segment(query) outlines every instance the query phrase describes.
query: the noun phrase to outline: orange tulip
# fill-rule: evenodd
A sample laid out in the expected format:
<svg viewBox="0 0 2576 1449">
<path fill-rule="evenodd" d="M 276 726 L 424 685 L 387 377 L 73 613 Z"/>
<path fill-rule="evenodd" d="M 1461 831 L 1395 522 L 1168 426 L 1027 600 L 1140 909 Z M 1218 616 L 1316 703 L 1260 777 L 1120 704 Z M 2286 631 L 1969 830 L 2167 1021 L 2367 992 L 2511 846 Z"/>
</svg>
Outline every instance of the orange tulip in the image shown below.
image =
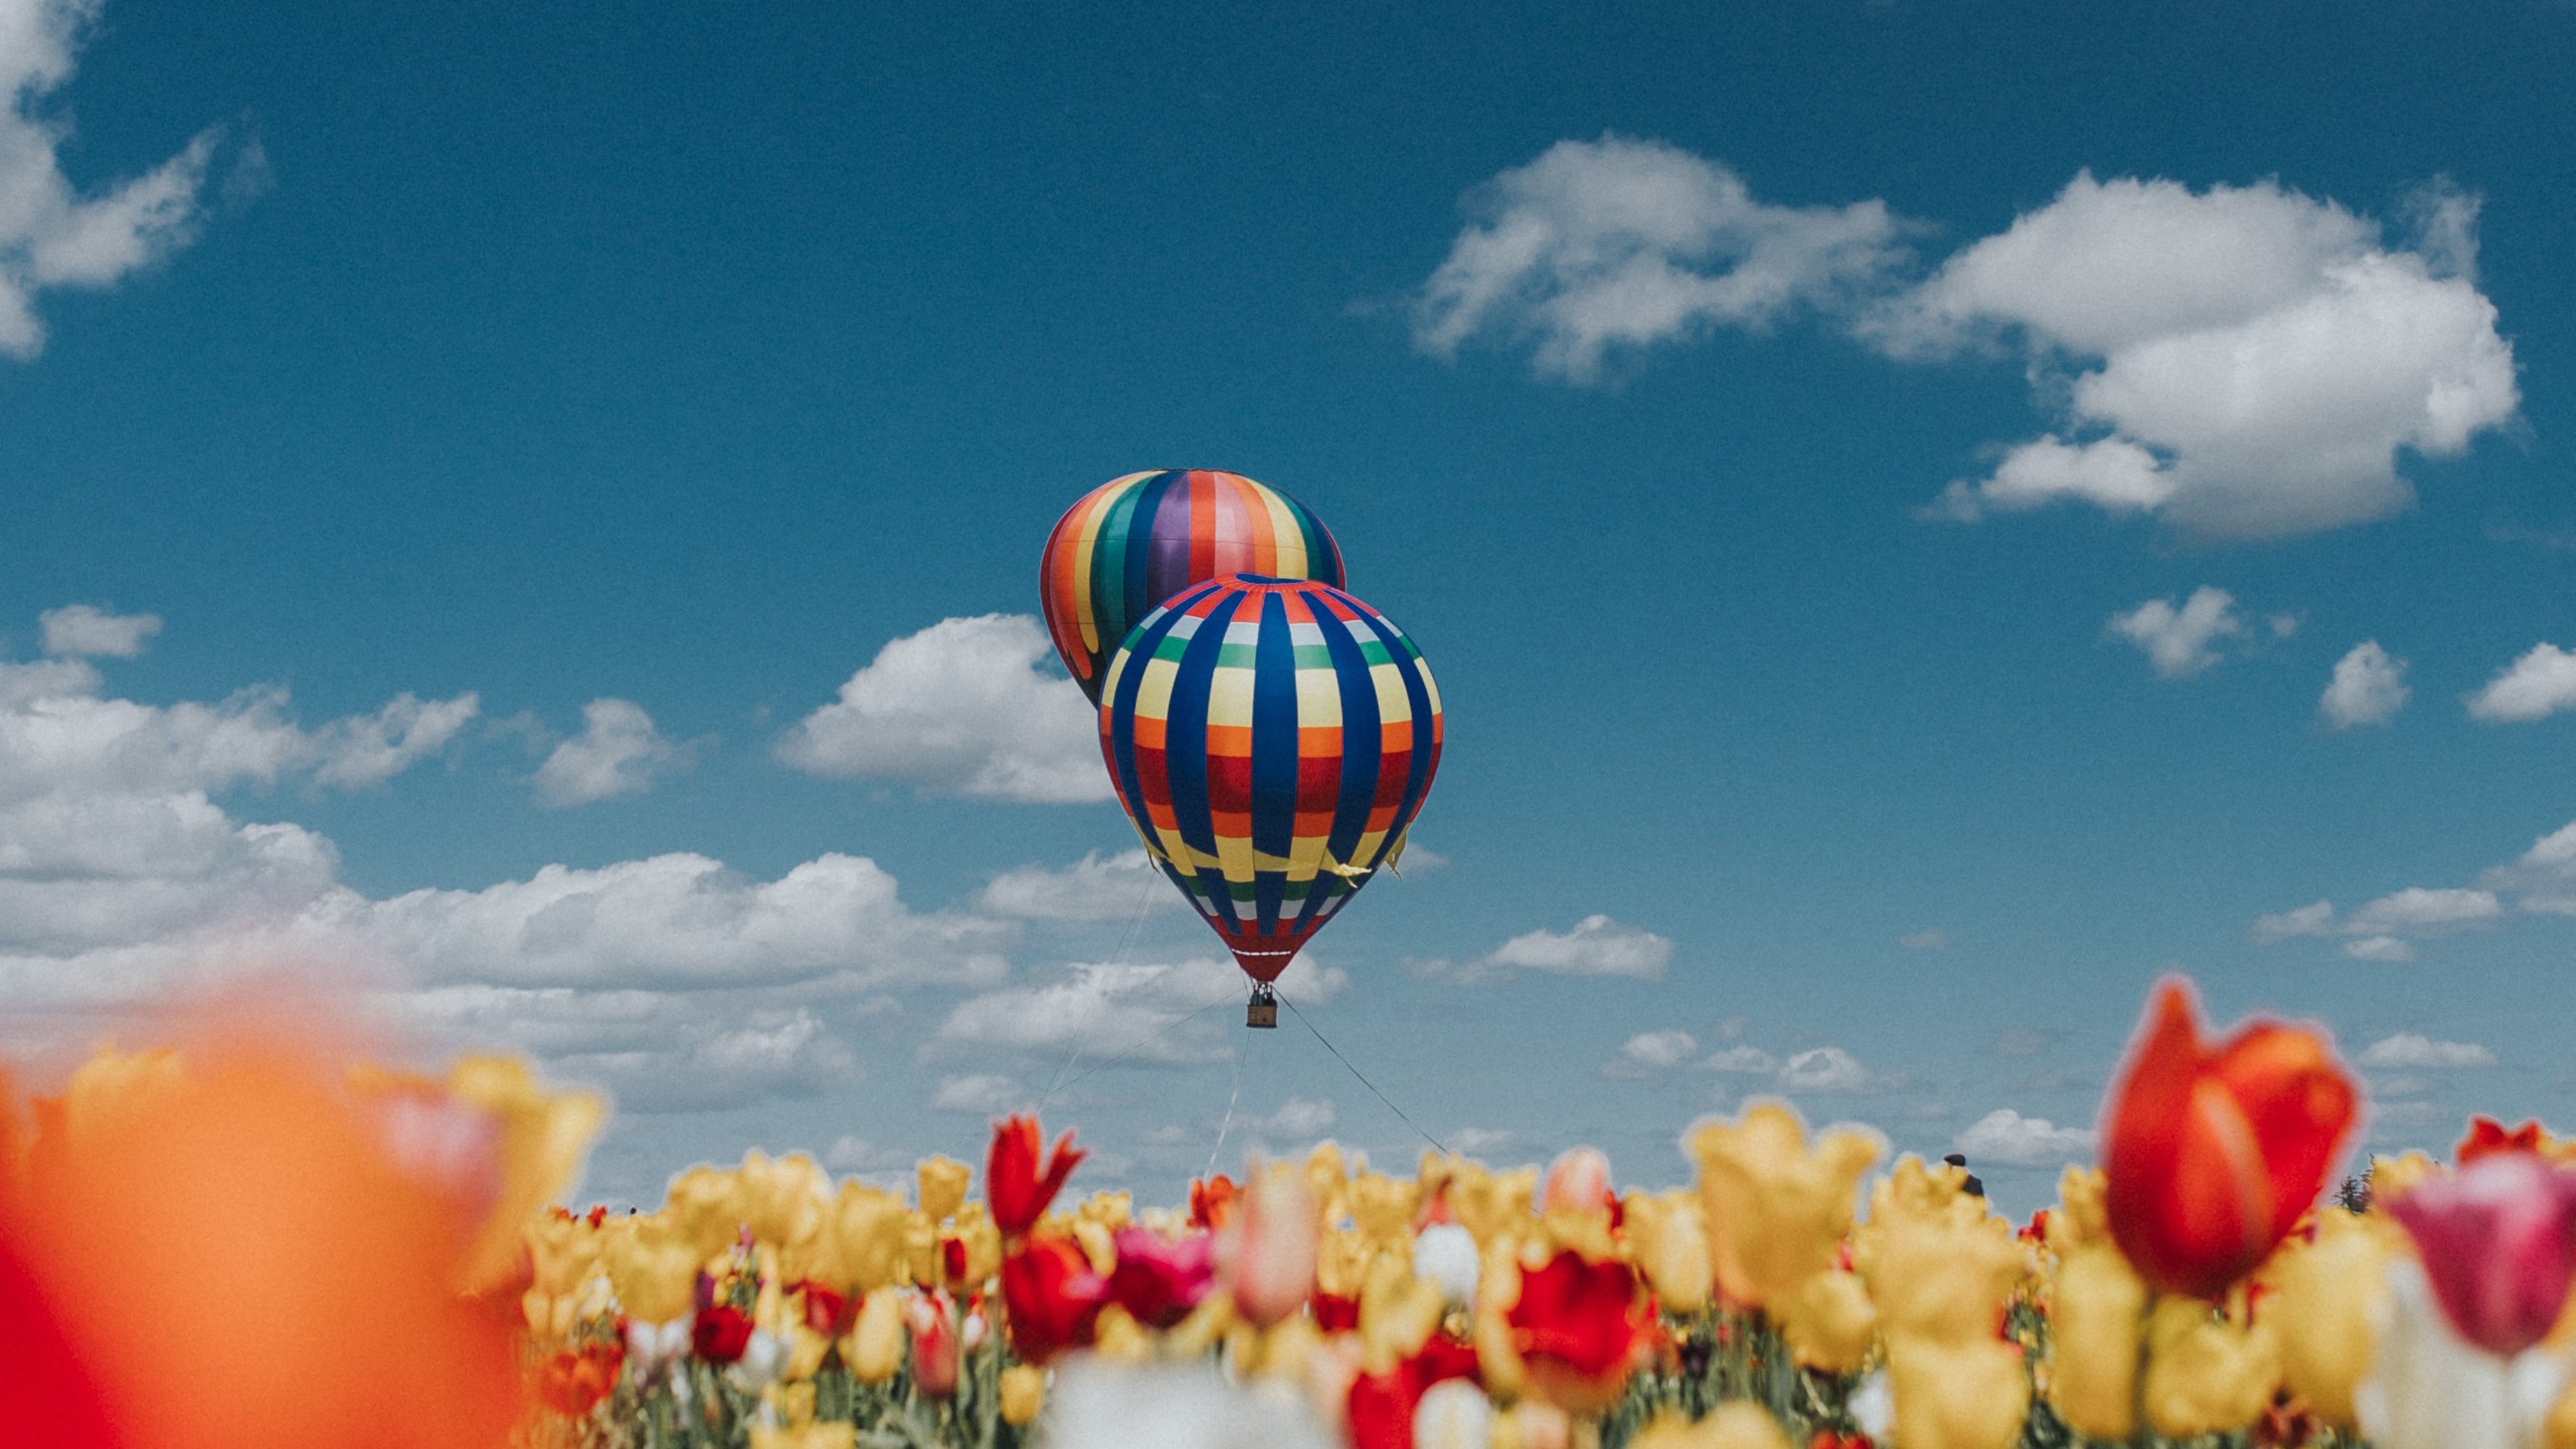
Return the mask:
<svg viewBox="0 0 2576 1449">
<path fill-rule="evenodd" d="M 2359 1092 L 2323 1037 L 2313 1030 L 2268 1022 L 2251 1023 L 2215 1048 L 2202 1042 L 2193 990 L 2181 977 L 2160 983 L 2104 1115 L 2105 1210 L 2113 1239 L 2144 1280 L 2162 1291 L 2212 1298 L 2261 1262 L 2313 1204 L 2354 1122 Z"/>
</svg>

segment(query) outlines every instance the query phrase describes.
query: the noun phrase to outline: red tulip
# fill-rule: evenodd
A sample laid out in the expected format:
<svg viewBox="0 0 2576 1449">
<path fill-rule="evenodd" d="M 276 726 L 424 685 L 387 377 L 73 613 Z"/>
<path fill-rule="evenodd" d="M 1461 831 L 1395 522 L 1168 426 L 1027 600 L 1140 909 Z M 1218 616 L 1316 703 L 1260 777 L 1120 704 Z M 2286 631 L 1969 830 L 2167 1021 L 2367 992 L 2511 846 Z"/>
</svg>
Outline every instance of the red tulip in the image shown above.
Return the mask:
<svg viewBox="0 0 2576 1449">
<path fill-rule="evenodd" d="M 1088 1154 L 1072 1148 L 1074 1133 L 1069 1131 L 1058 1139 L 1041 1172 L 1039 1159 L 1043 1137 L 1037 1118 L 1014 1115 L 997 1124 L 986 1167 L 986 1193 L 991 1214 L 1003 1236 L 1014 1236 L 1028 1232 L 1052 1202 L 1073 1170 Z"/>
<path fill-rule="evenodd" d="M 1359 1305 L 1356 1299 L 1318 1290 L 1311 1297 L 1308 1305 L 1310 1314 L 1319 1330 L 1329 1333 L 1349 1330 L 1357 1327 L 1359 1320 Z"/>
<path fill-rule="evenodd" d="M 1138 1322 L 1154 1329 L 1169 1329 L 1184 1319 L 1209 1292 L 1213 1278 L 1213 1239 L 1207 1234 L 1191 1234 L 1175 1243 L 1150 1230 L 1132 1227 L 1119 1230 L 1114 1239 L 1117 1263 L 1108 1281 L 1111 1295 Z"/>
<path fill-rule="evenodd" d="M 2157 989 L 2123 1074 L 2106 1104 L 2104 1133 L 2105 1209 L 2113 1239 L 2142 1278 L 2161 1291 L 2212 1298 L 2261 1262 L 2313 1204 L 2355 1119 L 2358 1090 L 2317 1031 L 2269 1022 L 2253 1022 L 2213 1049 L 2202 1042 L 2193 990 L 2183 978 L 2167 978 Z"/>
<path fill-rule="evenodd" d="M 2537 1120 L 2528 1120 L 2519 1127 L 2508 1131 L 2498 1120 L 2480 1115 L 2470 1118 L 2468 1135 L 2455 1147 L 2455 1162 L 2463 1168 L 2484 1157 L 2501 1153 L 2538 1154 L 2542 1145 L 2545 1131 Z"/>
<path fill-rule="evenodd" d="M 1193 1179 L 1190 1185 L 1191 1222 L 1193 1226 L 1210 1230 L 1223 1229 L 1231 1220 L 1239 1189 L 1229 1177 L 1219 1174 L 1207 1179 Z"/>
<path fill-rule="evenodd" d="M 1022 1360 L 1041 1366 L 1068 1349 L 1087 1346 L 1094 1336 L 1099 1311 L 1108 1298 L 1109 1285 L 1093 1271 L 1079 1245 L 1069 1237 L 1048 1235 L 1029 1238 L 1003 1260 L 1001 1279 L 1011 1344 Z"/>
<path fill-rule="evenodd" d="M 836 1337 L 848 1332 L 853 1324 L 858 1305 L 851 1296 L 819 1282 L 807 1280 L 799 1285 L 803 1295 L 803 1315 L 806 1327 L 826 1337 Z"/>
<path fill-rule="evenodd" d="M 1522 1273 L 1519 1297 L 1506 1314 L 1513 1342 L 1540 1390 L 1558 1406 L 1577 1413 L 1593 1411 L 1611 1402 L 1650 1343 L 1654 1320 L 1631 1267 L 1613 1260 L 1592 1265 L 1571 1250 L 1561 1250 L 1542 1268 Z"/>
<path fill-rule="evenodd" d="M 1418 1353 L 1382 1373 L 1357 1375 L 1352 1381 L 1345 1400 L 1348 1440 L 1354 1449 L 1414 1449 L 1415 1414 L 1425 1393 L 1434 1385 L 1452 1379 L 1469 1379 L 1478 1375 L 1479 1363 L 1474 1347 L 1435 1333 Z"/>
<path fill-rule="evenodd" d="M 697 1357 L 717 1365 L 730 1365 L 741 1359 L 747 1348 L 754 1326 L 752 1319 L 740 1310 L 729 1305 L 716 1305 L 697 1313 L 691 1330 L 692 1348 Z"/>
<path fill-rule="evenodd" d="M 2388 1210 L 2415 1240 L 2437 1301 L 2463 1339 L 2507 1358 L 2539 1342 L 2555 1324 L 2576 1274 L 2576 1175 L 2560 1171 L 2528 1152 L 2496 1151 L 2470 1164 L 2453 1177 L 2428 1177 L 2390 1204 Z"/>
<path fill-rule="evenodd" d="M 538 1397 L 546 1406 L 563 1415 L 578 1418 L 586 1415 L 612 1392 L 626 1355 L 623 1343 L 595 1343 L 578 1350 L 562 1350 L 549 1357 L 539 1368 L 537 1383 Z"/>
</svg>

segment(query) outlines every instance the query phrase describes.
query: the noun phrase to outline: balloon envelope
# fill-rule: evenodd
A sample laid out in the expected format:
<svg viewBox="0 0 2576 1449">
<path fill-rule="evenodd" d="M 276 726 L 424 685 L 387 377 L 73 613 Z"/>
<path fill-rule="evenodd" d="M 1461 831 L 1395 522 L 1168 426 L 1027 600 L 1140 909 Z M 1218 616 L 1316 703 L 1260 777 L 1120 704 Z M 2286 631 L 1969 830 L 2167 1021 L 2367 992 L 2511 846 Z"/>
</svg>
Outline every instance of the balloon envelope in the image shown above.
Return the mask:
<svg viewBox="0 0 2576 1449">
<path fill-rule="evenodd" d="M 1332 537 L 1303 505 L 1275 490 L 1241 475 L 1208 470 L 1163 470 L 1126 475 L 1095 489 L 1064 514 L 1050 534 L 1041 559 L 1041 602 L 1051 638 L 1068 670 L 1094 704 L 1100 701 L 1106 664 L 1129 630 L 1153 609 L 1190 586 L 1241 573 L 1343 584 L 1342 561 Z"/>
<path fill-rule="evenodd" d="M 1104 752 L 1116 791 L 1161 869 L 1181 888 L 1255 981 L 1274 981 L 1298 951 L 1396 850 L 1431 786 L 1443 742 L 1439 694 L 1421 654 L 1399 628 L 1356 598 L 1321 582 L 1239 575 L 1190 588 L 1142 620 L 1109 663 L 1101 717 Z"/>
</svg>

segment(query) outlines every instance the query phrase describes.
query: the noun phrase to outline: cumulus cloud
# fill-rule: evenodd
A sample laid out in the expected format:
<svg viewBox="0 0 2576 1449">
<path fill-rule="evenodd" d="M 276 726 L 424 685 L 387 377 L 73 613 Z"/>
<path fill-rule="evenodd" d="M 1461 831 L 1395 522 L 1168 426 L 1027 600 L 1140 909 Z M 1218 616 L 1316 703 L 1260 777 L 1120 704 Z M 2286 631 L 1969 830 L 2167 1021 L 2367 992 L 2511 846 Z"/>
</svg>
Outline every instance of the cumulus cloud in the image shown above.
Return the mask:
<svg viewBox="0 0 2576 1449">
<path fill-rule="evenodd" d="M 1312 1100 L 1291 1097 L 1276 1111 L 1253 1126 L 1254 1133 L 1284 1140 L 1308 1140 L 1319 1138 L 1337 1123 L 1337 1112 L 1331 1100 Z"/>
<path fill-rule="evenodd" d="M 2451 1070 L 2488 1067 L 2498 1064 L 2495 1054 L 2482 1045 L 2434 1040 L 2423 1034 L 2400 1033 L 2379 1040 L 2363 1050 L 2357 1059 L 2360 1065 L 2374 1069 L 2415 1070 Z"/>
<path fill-rule="evenodd" d="M 2080 174 L 2052 202 L 1951 257 L 1925 283 L 1885 304 L 1863 329 L 1893 356 L 1929 359 L 2017 338 L 2029 353 L 2039 393 L 2063 404 L 2063 428 L 2013 447 L 1987 479 L 1952 483 L 1933 511 L 1964 521 L 2064 500 L 2163 517 L 2186 535 L 2218 540 L 2296 534 L 2372 520 L 2411 506 L 2413 491 L 2394 466 L 2399 449 L 2447 457 L 2513 417 L 2519 403 L 2511 346 L 2495 331 L 2496 310 L 2473 282 L 2475 199 L 2438 188 L 2420 200 L 2413 235 L 2392 246 L 2377 223 L 2270 182 L 2193 192 L 2179 183 Z"/>
<path fill-rule="evenodd" d="M 1937 951 L 1946 949 L 1951 943 L 1951 937 L 1945 929 L 1933 927 L 1899 937 L 1899 946 L 1910 950 Z"/>
<path fill-rule="evenodd" d="M 1521 1141 L 1521 1135 L 1516 1131 L 1501 1129 L 1489 1129 L 1470 1126 L 1451 1130 L 1443 1140 L 1452 1152 L 1472 1158 L 1480 1154 L 1501 1152 L 1516 1149 Z"/>
<path fill-rule="evenodd" d="M 2339 916 L 2330 901 L 2323 900 L 2290 911 L 2259 916 L 2250 931 L 2257 943 L 2268 944 L 2296 936 L 2345 937 L 2341 952 L 2352 960 L 2392 964 L 2414 960 L 2417 954 L 2410 941 L 2494 925 L 2505 913 L 2496 893 L 2486 889 L 2410 887 L 2373 900 L 2351 913 Z"/>
<path fill-rule="evenodd" d="M 1508 980 L 1518 968 L 1578 976 L 1661 980 L 1673 952 L 1673 943 L 1660 935 L 1616 922 L 1606 914 L 1593 914 L 1563 934 L 1539 929 L 1512 938 L 1484 958 L 1464 963 L 1437 961 L 1413 968 L 1419 974 L 1466 984 Z"/>
<path fill-rule="evenodd" d="M 984 1115 L 1003 1114 L 1025 1105 L 1029 1096 L 1013 1078 L 993 1074 L 962 1074 L 943 1077 L 931 1100 L 932 1107 L 937 1110 Z"/>
<path fill-rule="evenodd" d="M 1853 1055 L 1839 1047 L 1827 1046 L 1795 1052 L 1781 1065 L 1775 1080 L 1783 1091 L 1818 1094 L 1853 1094 L 1887 1089 L 1893 1083 L 1864 1067 Z"/>
<path fill-rule="evenodd" d="M 2219 662 L 2219 654 L 2209 646 L 2217 639 L 2240 637 L 2249 632 L 2231 594 L 2215 587 L 2203 586 L 2195 590 L 2178 610 L 2170 599 L 2152 599 L 2108 620 L 2105 634 L 2125 638 L 2144 650 L 2159 677 L 2174 681 L 2192 677 Z"/>
<path fill-rule="evenodd" d="M 1955 1136 L 1953 1149 L 1969 1158 L 1972 1163 L 1991 1162 L 2020 1167 L 2050 1167 L 2088 1158 L 2098 1138 L 2095 1130 L 2055 1126 L 2045 1118 L 2027 1118 L 2009 1108 L 1992 1111 Z"/>
<path fill-rule="evenodd" d="M 541 797 L 552 806 L 574 806 L 646 790 L 657 777 L 689 765 L 689 752 L 663 736 L 643 707 L 622 699 L 603 697 L 584 705 L 584 731 L 554 745 L 533 780 Z"/>
<path fill-rule="evenodd" d="M 995 876 L 976 897 L 980 909 L 1010 917 L 1059 922 L 1095 922 L 1131 919 L 1144 912 L 1180 910 L 1185 902 L 1140 848 L 1103 859 L 1096 850 L 1061 871 L 1030 865 Z"/>
<path fill-rule="evenodd" d="M 66 123 L 38 109 L 72 77 L 78 41 L 99 7 L 98 0 L 0 0 L 0 163 L 0 352 L 25 361 L 41 353 L 46 331 L 33 306 L 39 292 L 54 287 L 103 288 L 193 240 L 201 215 L 206 176 L 223 136 L 220 128 L 206 130 L 156 168 L 90 195 L 78 194 L 59 167 L 58 150 L 71 134 Z"/>
<path fill-rule="evenodd" d="M 1530 347 L 1533 371 L 1583 384 L 1597 380 L 1611 355 L 1724 327 L 1762 328 L 1803 304 L 1834 309 L 1874 283 L 1898 258 L 1899 224 L 1879 200 L 1843 206 L 1790 207 L 1758 201 L 1732 169 L 1664 143 L 1605 136 L 1597 142 L 1561 141 L 1524 166 L 1505 171 L 1469 194 L 1464 204 L 1473 218 L 1414 301 L 1414 338 L 1422 350 L 1448 358 L 1469 338 L 1488 333 Z"/>
<path fill-rule="evenodd" d="M 1702 1069 L 1721 1072 L 1767 1075 L 1776 1073 L 1781 1065 L 1772 1054 L 1750 1044 L 1737 1044 L 1714 1052 L 1698 1064 Z"/>
<path fill-rule="evenodd" d="M 981 992 L 956 1005 L 922 1049 L 923 1056 L 972 1055 L 998 1050 L 1060 1060 L 1069 1048 L 1097 1058 L 1126 1053 L 1125 1060 L 1144 1065 L 1191 1065 L 1224 1059 L 1230 1050 L 1222 1008 L 1247 996 L 1245 979 L 1231 959 L 1195 958 L 1172 964 L 1069 963 L 1037 982 Z M 1277 981 L 1280 995 L 1302 1006 L 1326 1003 L 1348 985 L 1347 973 L 1299 956 Z"/>
<path fill-rule="evenodd" d="M 923 792 L 1035 803 L 1088 803 L 1114 798 L 1101 763 L 1096 715 L 1071 679 L 1042 672 L 1053 651 L 1042 626 L 1034 616 L 996 614 L 948 620 L 891 642 L 841 687 L 837 701 L 814 710 L 776 744 L 777 758 L 802 772 L 832 778 L 897 780 Z"/>
<path fill-rule="evenodd" d="M 323 758 L 314 775 L 320 784 L 349 788 L 379 786 L 424 758 L 440 753 L 479 712 L 479 696 L 472 691 L 444 701 L 424 701 L 405 691 L 374 715 L 348 718 L 328 727 L 317 742 Z"/>
<path fill-rule="evenodd" d="M 1673 1028 L 1637 1034 L 1628 1039 L 1613 1058 L 1601 1068 L 1601 1075 L 1613 1078 L 1641 1078 L 1682 1065 L 1697 1051 L 1697 1041 L 1688 1033 Z"/>
<path fill-rule="evenodd" d="M 2408 661 L 2390 655 L 2373 639 L 2354 646 L 2335 665 L 2329 685 L 2320 700 L 2319 713 L 2322 720 L 2335 729 L 2384 724 L 2403 708 L 2411 694 L 2403 679 Z"/>
<path fill-rule="evenodd" d="M 2534 646 L 2467 699 L 2467 710 L 2473 717 L 2490 722 L 2530 722 L 2576 706 L 2576 654 L 2544 642 Z"/>
<path fill-rule="evenodd" d="M 76 604 L 44 612 L 40 617 L 41 647 L 46 654 L 62 658 L 108 657 L 131 658 L 142 654 L 147 640 L 161 632 L 164 621 L 154 614 L 112 615 L 90 605 Z"/>
</svg>

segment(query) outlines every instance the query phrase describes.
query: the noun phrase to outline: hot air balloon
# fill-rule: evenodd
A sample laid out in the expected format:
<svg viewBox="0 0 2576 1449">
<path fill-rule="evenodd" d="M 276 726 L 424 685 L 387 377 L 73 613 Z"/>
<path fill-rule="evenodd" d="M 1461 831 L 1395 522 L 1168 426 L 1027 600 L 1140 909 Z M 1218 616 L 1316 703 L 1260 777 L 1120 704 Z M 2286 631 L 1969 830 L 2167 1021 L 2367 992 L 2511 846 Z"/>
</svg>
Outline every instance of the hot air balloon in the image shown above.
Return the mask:
<svg viewBox="0 0 2576 1449">
<path fill-rule="evenodd" d="M 1128 631 L 1151 610 L 1191 586 L 1239 573 L 1317 580 L 1339 587 L 1344 578 L 1339 552 L 1330 534 L 1303 504 L 1240 474 L 1204 470 L 1163 470 L 1130 474 L 1098 487 L 1065 512 L 1051 533 L 1041 558 L 1041 603 L 1051 638 L 1068 671 L 1094 704 L 1100 703 L 1106 664 Z"/>
<path fill-rule="evenodd" d="M 1276 1025 L 1274 982 L 1300 949 L 1382 866 L 1392 864 L 1435 775 L 1443 738 L 1439 696 L 1427 665 L 1407 635 L 1368 605 L 1335 587 L 1312 581 L 1241 574 L 1190 588 L 1145 617 L 1113 657 L 1105 676 L 1101 719 L 1103 750 L 1117 792 L 1157 865 L 1183 891 L 1255 983 L 1251 1025 Z"/>
</svg>

